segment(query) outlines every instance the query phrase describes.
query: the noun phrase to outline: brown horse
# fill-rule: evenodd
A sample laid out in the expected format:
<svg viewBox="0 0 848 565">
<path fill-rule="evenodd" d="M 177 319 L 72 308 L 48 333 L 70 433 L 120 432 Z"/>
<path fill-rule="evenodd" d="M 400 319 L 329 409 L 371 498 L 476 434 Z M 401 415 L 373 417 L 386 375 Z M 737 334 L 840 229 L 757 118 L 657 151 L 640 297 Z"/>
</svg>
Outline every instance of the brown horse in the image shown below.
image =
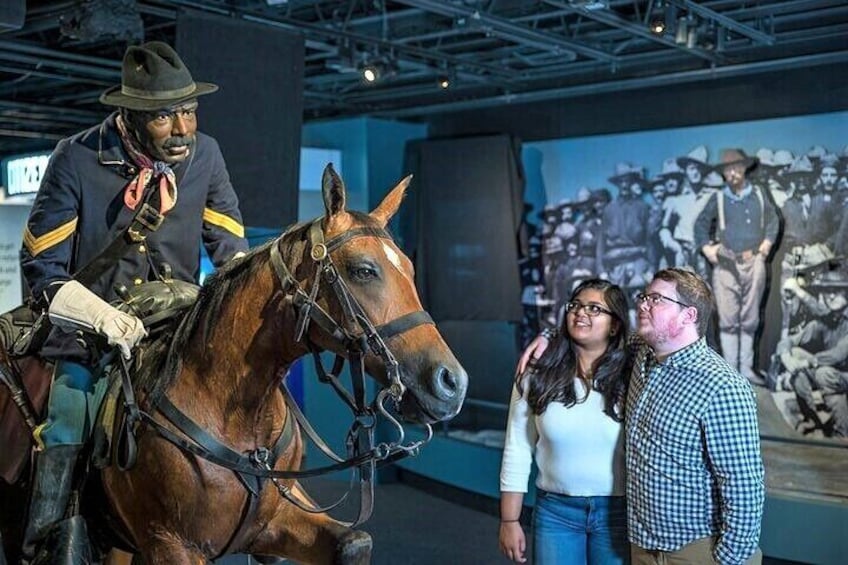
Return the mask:
<svg viewBox="0 0 848 565">
<path fill-rule="evenodd" d="M 144 392 L 139 405 L 151 416 L 140 426 L 137 463 L 126 472 L 110 465 L 100 473 L 113 529 L 146 564 L 194 564 L 232 553 L 287 557 L 303 563 L 366 563 L 370 560 L 371 538 L 323 514 L 305 511 L 311 502 L 296 480 L 282 472 L 299 469 L 303 446 L 298 426 L 292 424 L 291 411 L 278 385 L 291 363 L 311 350 L 320 349 L 347 355 L 360 344 L 366 371 L 387 388 L 404 420 L 428 424 L 452 418 L 460 410 L 467 387 L 467 375 L 422 309 L 414 284 L 412 265 L 383 229 L 399 207 L 409 180 L 404 178 L 370 214 L 345 211 L 345 185 L 329 165 L 323 175 L 324 218 L 289 229 L 284 235 L 223 267 L 205 283 L 197 302 L 168 337 L 141 353 L 136 381 Z M 251 479 L 246 461 L 267 460 L 278 475 L 274 480 Z M 173 415 L 175 411 L 202 431 L 201 438 L 188 439 L 192 425 Z M 216 444 L 231 454 L 250 454 L 235 462 L 214 450 Z M 197 443 L 209 446 L 218 456 L 197 456 Z"/>
</svg>

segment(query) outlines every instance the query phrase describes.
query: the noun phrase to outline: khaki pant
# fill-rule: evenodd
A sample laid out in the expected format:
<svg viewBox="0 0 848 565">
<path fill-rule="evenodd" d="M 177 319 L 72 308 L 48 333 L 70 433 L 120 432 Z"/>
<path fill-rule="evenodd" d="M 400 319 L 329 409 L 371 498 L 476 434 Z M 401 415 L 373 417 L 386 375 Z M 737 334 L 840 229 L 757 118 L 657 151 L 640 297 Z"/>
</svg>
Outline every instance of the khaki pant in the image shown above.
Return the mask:
<svg viewBox="0 0 848 565">
<path fill-rule="evenodd" d="M 712 549 L 715 543 L 715 538 L 703 538 L 690 543 L 675 551 L 647 550 L 631 543 L 631 565 L 711 565 L 717 563 L 712 554 Z M 758 548 L 753 556 L 746 561 L 746 565 L 762 565 L 762 553 Z"/>
</svg>

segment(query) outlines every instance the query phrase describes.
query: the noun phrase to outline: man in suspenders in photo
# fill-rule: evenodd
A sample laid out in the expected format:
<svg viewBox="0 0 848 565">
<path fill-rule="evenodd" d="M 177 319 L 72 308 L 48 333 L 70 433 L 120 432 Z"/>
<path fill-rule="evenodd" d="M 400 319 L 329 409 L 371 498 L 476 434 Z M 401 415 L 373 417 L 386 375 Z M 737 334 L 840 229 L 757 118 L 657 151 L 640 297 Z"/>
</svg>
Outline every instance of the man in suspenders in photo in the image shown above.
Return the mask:
<svg viewBox="0 0 848 565">
<path fill-rule="evenodd" d="M 727 183 L 708 203 L 697 219 L 695 227 L 695 240 L 698 247 L 713 267 L 712 282 L 717 304 L 722 354 L 729 364 L 756 385 L 764 385 L 765 381 L 754 369 L 754 338 L 760 323 L 760 311 L 767 280 L 767 260 L 778 234 L 779 220 L 775 206 L 760 186 L 751 183 L 745 176 L 758 162 L 738 149 L 725 149 L 721 155 L 721 163 L 717 168 Z"/>
</svg>

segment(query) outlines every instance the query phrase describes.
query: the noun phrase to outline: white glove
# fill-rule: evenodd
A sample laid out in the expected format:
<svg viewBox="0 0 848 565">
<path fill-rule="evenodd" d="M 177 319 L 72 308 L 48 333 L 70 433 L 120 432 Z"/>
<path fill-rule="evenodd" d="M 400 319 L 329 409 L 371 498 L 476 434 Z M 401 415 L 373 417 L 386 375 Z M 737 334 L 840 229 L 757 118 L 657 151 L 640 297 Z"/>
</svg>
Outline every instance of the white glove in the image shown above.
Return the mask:
<svg viewBox="0 0 848 565">
<path fill-rule="evenodd" d="M 48 311 L 48 316 L 52 323 L 60 327 L 74 330 L 81 329 L 95 332 L 106 337 L 109 344 L 119 347 L 125 359 L 131 358 L 131 350 L 147 333 L 140 319 L 130 314 L 124 313 L 110 305 L 77 281 L 71 280 L 61 286 L 51 301 Z"/>
</svg>

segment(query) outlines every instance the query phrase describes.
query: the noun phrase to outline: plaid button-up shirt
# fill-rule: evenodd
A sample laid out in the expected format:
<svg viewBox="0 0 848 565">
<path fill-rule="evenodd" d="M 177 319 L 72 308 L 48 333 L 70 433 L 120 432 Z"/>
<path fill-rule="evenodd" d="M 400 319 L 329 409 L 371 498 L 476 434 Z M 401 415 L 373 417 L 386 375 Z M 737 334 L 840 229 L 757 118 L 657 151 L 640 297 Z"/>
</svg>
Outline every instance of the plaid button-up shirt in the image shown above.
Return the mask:
<svg viewBox="0 0 848 565">
<path fill-rule="evenodd" d="M 722 564 L 741 564 L 757 550 L 764 498 L 764 472 L 761 457 L 755 398 L 748 382 L 701 340 L 671 355 L 659 364 L 650 348 L 638 344 L 626 407 L 626 457 L 629 537 L 632 543 L 649 550 L 674 551 L 695 540 L 707 537 L 717 537 L 714 558 Z"/>
</svg>

